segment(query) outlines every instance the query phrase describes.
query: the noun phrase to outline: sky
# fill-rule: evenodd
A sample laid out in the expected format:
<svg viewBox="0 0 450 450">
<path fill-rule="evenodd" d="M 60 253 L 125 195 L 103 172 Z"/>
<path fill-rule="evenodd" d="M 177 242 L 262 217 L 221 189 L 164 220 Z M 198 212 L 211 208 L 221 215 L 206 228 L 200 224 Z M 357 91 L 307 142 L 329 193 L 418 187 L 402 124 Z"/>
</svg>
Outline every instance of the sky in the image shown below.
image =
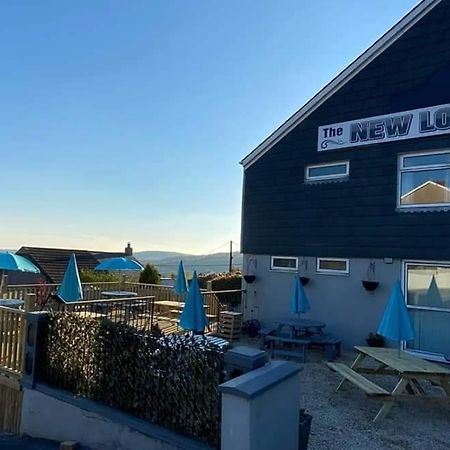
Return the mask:
<svg viewBox="0 0 450 450">
<path fill-rule="evenodd" d="M 170 0 L 79 0 L 75 2 L 56 0 L 0 1 L 0 82 L 0 191 L 3 195 L 0 207 L 0 248 L 18 248 L 24 245 L 121 251 L 128 240 L 136 250 L 167 250 L 201 254 L 217 248 L 228 240 L 239 242 L 242 178 L 241 159 L 419 2 L 411 0 L 374 0 L 366 3 L 353 0 Z"/>
</svg>

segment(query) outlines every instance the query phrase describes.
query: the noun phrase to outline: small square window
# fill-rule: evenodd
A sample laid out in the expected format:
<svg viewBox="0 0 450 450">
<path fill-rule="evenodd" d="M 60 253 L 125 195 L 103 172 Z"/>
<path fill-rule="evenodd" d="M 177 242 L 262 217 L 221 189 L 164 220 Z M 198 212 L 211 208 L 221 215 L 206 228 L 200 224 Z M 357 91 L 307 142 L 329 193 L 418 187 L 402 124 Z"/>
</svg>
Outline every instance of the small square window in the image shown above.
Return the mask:
<svg viewBox="0 0 450 450">
<path fill-rule="evenodd" d="M 349 164 L 348 160 L 343 162 L 339 162 L 326 164 L 314 165 L 307 166 L 305 172 L 305 178 L 307 181 L 335 179 L 348 177 L 349 173 Z"/>
<path fill-rule="evenodd" d="M 321 273 L 338 274 L 349 274 L 349 259 L 333 258 L 317 258 L 317 272 Z"/>
<path fill-rule="evenodd" d="M 294 271 L 297 270 L 298 266 L 298 258 L 294 257 L 286 257 L 272 256 L 271 259 L 271 269 L 274 270 L 290 270 Z"/>
</svg>

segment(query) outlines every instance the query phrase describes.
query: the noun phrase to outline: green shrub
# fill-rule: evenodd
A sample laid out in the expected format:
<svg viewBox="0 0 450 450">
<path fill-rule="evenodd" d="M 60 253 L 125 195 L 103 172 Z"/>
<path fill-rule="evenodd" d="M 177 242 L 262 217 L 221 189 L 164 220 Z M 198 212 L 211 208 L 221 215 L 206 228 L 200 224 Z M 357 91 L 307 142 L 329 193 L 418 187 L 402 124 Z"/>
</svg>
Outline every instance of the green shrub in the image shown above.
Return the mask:
<svg viewBox="0 0 450 450">
<path fill-rule="evenodd" d="M 88 269 L 80 269 L 79 272 L 81 282 L 91 283 L 102 282 L 120 282 L 120 276 L 114 273 L 108 272 L 98 272 Z"/>
<path fill-rule="evenodd" d="M 155 266 L 147 263 L 144 269 L 140 274 L 139 279 L 140 284 L 141 283 L 152 284 L 160 284 L 161 278 L 159 273 Z"/>
<path fill-rule="evenodd" d="M 203 289 L 207 289 L 209 280 L 211 283 L 211 289 L 214 291 L 234 290 L 239 291 L 242 289 L 242 274 L 237 271 L 232 271 L 234 272 L 217 273 L 202 275 L 199 278 L 200 287 Z M 241 303 L 241 292 L 232 292 L 228 293 L 223 293 L 217 294 L 219 301 L 223 304 L 235 305 Z"/>
</svg>

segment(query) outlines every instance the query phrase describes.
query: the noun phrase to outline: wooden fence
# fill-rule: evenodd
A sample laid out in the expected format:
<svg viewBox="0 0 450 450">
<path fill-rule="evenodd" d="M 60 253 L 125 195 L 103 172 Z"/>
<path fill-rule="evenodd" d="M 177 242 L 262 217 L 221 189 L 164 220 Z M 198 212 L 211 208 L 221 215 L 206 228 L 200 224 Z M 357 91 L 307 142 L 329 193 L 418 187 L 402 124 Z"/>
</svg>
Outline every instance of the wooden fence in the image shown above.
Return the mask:
<svg viewBox="0 0 450 450">
<path fill-rule="evenodd" d="M 22 310 L 0 306 L 0 431 L 7 432 L 18 433 L 20 426 L 20 420 L 22 397 L 22 393 L 20 385 L 20 379 L 22 371 L 26 312 Z"/>
</svg>

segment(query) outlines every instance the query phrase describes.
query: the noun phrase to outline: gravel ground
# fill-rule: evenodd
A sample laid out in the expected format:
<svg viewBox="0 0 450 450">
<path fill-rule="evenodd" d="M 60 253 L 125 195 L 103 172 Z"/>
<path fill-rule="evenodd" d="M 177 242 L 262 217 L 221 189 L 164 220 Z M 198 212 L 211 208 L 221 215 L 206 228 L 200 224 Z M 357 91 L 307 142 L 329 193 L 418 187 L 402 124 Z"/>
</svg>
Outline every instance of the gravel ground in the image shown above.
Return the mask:
<svg viewBox="0 0 450 450">
<path fill-rule="evenodd" d="M 362 391 L 348 382 L 337 392 L 334 392 L 340 380 L 340 376 L 328 368 L 320 350 L 307 350 L 307 363 L 303 365 L 303 370 L 300 374 L 301 384 L 301 407 L 313 416 L 308 450 L 450 450 L 450 404 L 434 403 L 412 403 L 395 404 L 386 417 L 376 424 L 372 422 L 380 406 L 379 402 L 368 399 Z M 370 380 L 391 391 L 397 380 L 393 377 L 385 376 L 371 377 Z M 260 347 L 261 343 L 260 338 L 242 337 L 240 344 Z M 346 353 L 338 360 L 349 365 L 355 359 L 356 353 Z M 439 395 L 442 390 L 423 382 L 424 389 Z"/>
<path fill-rule="evenodd" d="M 307 362 L 300 374 L 301 382 L 301 406 L 309 413 L 313 415 L 309 449 L 314 450 L 378 450 L 383 449 L 432 450 L 450 450 L 450 406 L 437 403 L 404 403 L 393 407 L 385 419 L 375 424 L 372 421 L 378 410 L 380 403 L 368 399 L 362 391 L 349 383 L 345 383 L 338 393 L 334 392 L 340 380 L 339 375 L 329 369 L 321 359 L 322 355 L 316 351 L 308 353 L 308 358 L 314 362 Z M 378 377 L 370 377 L 370 379 L 383 387 L 391 389 L 396 385 L 395 377 Z M 355 354 L 345 354 L 339 361 L 350 364 L 354 360 Z M 441 392 L 441 390 L 428 384 L 423 384 L 426 390 Z"/>
</svg>

